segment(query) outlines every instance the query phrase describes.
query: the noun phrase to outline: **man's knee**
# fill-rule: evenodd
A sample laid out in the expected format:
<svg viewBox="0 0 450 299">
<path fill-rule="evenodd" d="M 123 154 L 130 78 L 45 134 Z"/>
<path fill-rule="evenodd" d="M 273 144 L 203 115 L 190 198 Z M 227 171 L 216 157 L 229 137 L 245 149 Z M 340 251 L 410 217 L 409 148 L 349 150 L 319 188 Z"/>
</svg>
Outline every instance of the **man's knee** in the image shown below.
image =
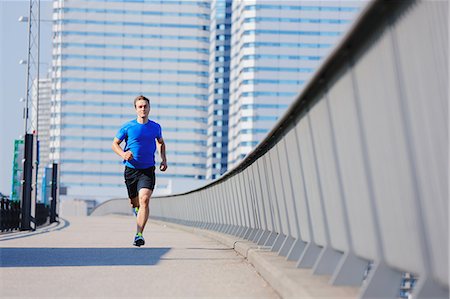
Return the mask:
<svg viewBox="0 0 450 299">
<path fill-rule="evenodd" d="M 140 206 L 147 206 L 149 203 L 151 195 L 151 190 L 141 189 L 139 193 L 139 202 Z"/>
<path fill-rule="evenodd" d="M 145 208 L 149 206 L 150 197 L 143 196 L 141 199 L 141 196 L 139 200 L 140 208 Z"/>
</svg>

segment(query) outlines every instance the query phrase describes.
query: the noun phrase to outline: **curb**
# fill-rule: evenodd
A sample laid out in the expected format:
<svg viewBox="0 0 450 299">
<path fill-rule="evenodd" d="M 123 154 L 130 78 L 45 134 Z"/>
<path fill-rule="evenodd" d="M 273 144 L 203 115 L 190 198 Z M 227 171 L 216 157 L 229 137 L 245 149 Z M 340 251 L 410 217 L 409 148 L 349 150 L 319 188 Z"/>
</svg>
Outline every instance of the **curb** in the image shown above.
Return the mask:
<svg viewBox="0 0 450 299">
<path fill-rule="evenodd" d="M 69 226 L 70 226 L 70 222 L 60 217 L 59 221 L 43 226 L 38 227 L 34 230 L 22 231 L 19 230 L 6 233 L 2 234 L 0 234 L 0 242 L 9 240 L 13 239 L 17 239 L 41 234 L 50 232 L 55 231 L 61 230 Z"/>
<path fill-rule="evenodd" d="M 157 220 L 151 219 L 152 222 L 193 233 L 213 239 L 233 249 L 239 254 L 245 258 L 282 298 L 357 298 L 359 293 L 359 288 L 342 286 L 334 286 L 329 284 L 330 276 L 326 275 L 313 275 L 311 269 L 296 268 L 296 262 L 292 261 L 287 261 L 285 257 L 279 255 L 268 248 L 234 236 L 213 231 Z"/>
</svg>

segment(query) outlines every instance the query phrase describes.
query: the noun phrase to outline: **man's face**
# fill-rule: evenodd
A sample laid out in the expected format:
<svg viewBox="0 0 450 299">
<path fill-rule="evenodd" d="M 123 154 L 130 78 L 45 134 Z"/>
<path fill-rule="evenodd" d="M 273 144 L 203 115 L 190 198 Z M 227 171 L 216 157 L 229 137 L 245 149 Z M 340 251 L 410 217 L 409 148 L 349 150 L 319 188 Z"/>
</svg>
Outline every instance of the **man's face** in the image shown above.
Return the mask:
<svg viewBox="0 0 450 299">
<path fill-rule="evenodd" d="M 136 102 L 136 106 L 135 107 L 138 117 L 145 118 L 146 116 L 147 118 L 150 111 L 150 107 L 147 101 L 143 100 L 140 100 Z"/>
</svg>

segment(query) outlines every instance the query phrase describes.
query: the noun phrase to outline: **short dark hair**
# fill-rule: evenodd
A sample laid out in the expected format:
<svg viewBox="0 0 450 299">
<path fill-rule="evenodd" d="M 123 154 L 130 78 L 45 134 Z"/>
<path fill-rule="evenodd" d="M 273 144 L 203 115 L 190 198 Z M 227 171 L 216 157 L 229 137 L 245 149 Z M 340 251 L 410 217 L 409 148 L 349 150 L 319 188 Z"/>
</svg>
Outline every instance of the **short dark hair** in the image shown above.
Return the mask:
<svg viewBox="0 0 450 299">
<path fill-rule="evenodd" d="M 136 106 L 137 101 L 143 100 L 147 101 L 148 105 L 150 105 L 150 103 L 149 99 L 142 95 L 137 96 L 134 100 L 134 104 L 135 108 Z"/>
</svg>

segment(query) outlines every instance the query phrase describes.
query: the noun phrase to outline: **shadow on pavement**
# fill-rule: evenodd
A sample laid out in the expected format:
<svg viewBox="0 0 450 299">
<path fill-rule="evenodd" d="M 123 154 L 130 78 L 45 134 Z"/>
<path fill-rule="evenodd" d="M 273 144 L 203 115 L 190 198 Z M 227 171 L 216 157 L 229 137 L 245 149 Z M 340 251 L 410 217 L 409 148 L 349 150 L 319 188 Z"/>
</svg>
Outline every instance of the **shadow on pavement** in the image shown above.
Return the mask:
<svg viewBox="0 0 450 299">
<path fill-rule="evenodd" d="M 140 266 L 148 266 L 155 265 L 160 261 L 162 256 L 169 252 L 171 248 L 0 248 L 0 267 L 46 267 L 69 266 Z"/>
</svg>

